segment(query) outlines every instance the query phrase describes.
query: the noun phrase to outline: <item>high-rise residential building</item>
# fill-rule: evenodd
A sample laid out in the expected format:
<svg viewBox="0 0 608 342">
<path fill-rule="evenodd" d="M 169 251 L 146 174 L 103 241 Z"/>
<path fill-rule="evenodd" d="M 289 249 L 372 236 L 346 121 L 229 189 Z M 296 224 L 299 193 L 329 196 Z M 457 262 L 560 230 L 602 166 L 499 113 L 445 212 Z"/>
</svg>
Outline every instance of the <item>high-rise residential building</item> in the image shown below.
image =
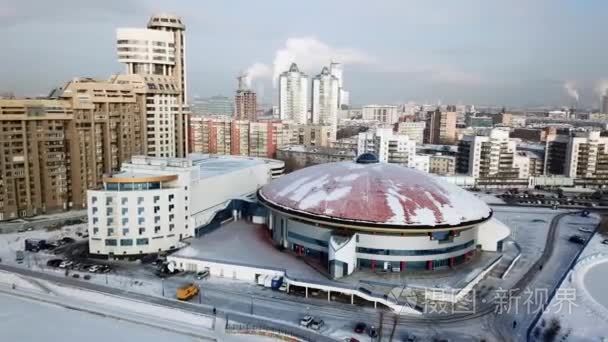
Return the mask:
<svg viewBox="0 0 608 342">
<path fill-rule="evenodd" d="M 298 124 L 304 124 L 308 123 L 308 76 L 299 70 L 296 63 L 292 63 L 288 71 L 283 72 L 279 77 L 278 83 L 279 87 L 279 115 L 281 120 L 287 120 L 292 121 Z"/>
<path fill-rule="evenodd" d="M 123 28 L 117 29 L 117 51 L 119 61 L 125 65 L 127 75 L 138 75 L 144 78 L 133 82 L 143 82 L 146 88 L 146 152 L 147 156 L 166 157 L 185 157 L 188 152 L 188 128 L 189 112 L 187 108 L 187 91 L 185 53 L 185 26 L 179 17 L 167 15 L 152 16 L 148 24 L 148 28 Z"/>
<path fill-rule="evenodd" d="M 605 93 L 601 98 L 600 112 L 606 114 L 608 114 L 608 88 L 605 92 Z"/>
<path fill-rule="evenodd" d="M 397 123 L 399 119 L 397 110 L 397 106 L 387 105 L 367 105 L 362 108 L 362 116 L 363 120 L 374 120 L 384 124 L 393 124 Z"/>
<path fill-rule="evenodd" d="M 488 135 L 467 135 L 459 142 L 456 169 L 458 173 L 465 174 L 477 178 L 519 178 L 520 174 L 514 163 L 514 158 L 516 151 L 516 141 L 509 138 L 509 131 L 505 129 L 492 129 Z"/>
<path fill-rule="evenodd" d="M 245 84 L 245 79 L 248 75 L 242 75 L 238 77 L 238 88 L 236 92 L 235 99 L 235 119 L 242 120 L 246 120 L 255 121 L 257 118 L 257 97 L 255 92 L 247 88 Z"/>
<path fill-rule="evenodd" d="M 312 79 L 312 120 L 313 124 L 328 125 L 330 128 L 328 140 L 336 141 L 338 114 L 339 91 L 340 87 L 338 78 L 330 73 L 328 68 L 324 67 L 320 73 Z"/>
<path fill-rule="evenodd" d="M 425 124 L 425 122 L 419 121 L 420 122 L 407 121 L 397 123 L 397 133 L 403 135 L 407 135 L 410 139 L 414 141 L 418 144 L 423 144 Z"/>
<path fill-rule="evenodd" d="M 374 153 L 380 162 L 393 163 L 414 167 L 415 163 L 416 147 L 416 143 L 405 135 L 394 134 L 391 128 L 379 128 L 374 131 L 363 132 L 358 134 L 357 155 L 368 152 Z"/>
<path fill-rule="evenodd" d="M 191 102 L 190 107 L 193 115 L 212 116 L 223 116 L 230 117 L 234 114 L 235 110 L 235 106 L 234 99 L 232 98 L 220 95 L 204 98 L 195 97 Z"/>
<path fill-rule="evenodd" d="M 336 62 L 331 62 L 329 71 L 331 75 L 335 76 L 338 81 L 338 108 L 342 109 L 348 107 L 350 103 L 350 96 L 349 92 L 344 89 L 343 82 L 343 64 Z"/>
<path fill-rule="evenodd" d="M 565 176 L 573 178 L 601 178 L 605 180 L 608 178 L 608 137 L 602 137 L 599 131 L 589 131 L 585 132 L 576 132 L 569 140 L 566 153 Z"/>
<path fill-rule="evenodd" d="M 48 99 L 33 100 L 29 99 L 0 100 L 0 153 L 4 160 L 0 164 L 0 220 L 23 217 L 64 210 L 84 208 L 86 204 L 86 189 L 101 187 L 103 176 L 119 169 L 122 162 L 143 151 L 143 135 L 142 112 L 145 105 L 143 95 L 129 86 L 109 81 L 97 81 L 90 79 L 76 79 L 53 91 Z"/>
<path fill-rule="evenodd" d="M 434 111 L 428 112 L 427 115 L 425 131 L 425 143 L 432 144 L 454 144 L 456 141 L 456 112 L 452 111 L 442 111 L 437 109 Z"/>
</svg>

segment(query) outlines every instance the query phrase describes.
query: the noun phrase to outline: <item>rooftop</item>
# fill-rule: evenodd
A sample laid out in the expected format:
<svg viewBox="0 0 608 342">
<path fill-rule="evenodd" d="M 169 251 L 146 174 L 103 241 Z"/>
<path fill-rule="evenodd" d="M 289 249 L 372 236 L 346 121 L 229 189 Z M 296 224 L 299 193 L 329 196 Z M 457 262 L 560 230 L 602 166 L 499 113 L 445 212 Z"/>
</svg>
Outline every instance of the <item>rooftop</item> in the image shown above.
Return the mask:
<svg viewBox="0 0 608 342">
<path fill-rule="evenodd" d="M 312 166 L 299 170 L 275 180 L 261 189 L 259 193 L 260 199 L 268 205 L 277 209 L 331 223 L 376 226 L 384 226 L 410 228 L 444 228 L 463 225 L 486 220 L 491 216 L 492 211 L 485 203 L 461 188 L 443 181 L 437 177 L 423 173 L 413 169 L 391 164 L 381 163 L 363 164 L 348 161 Z"/>
</svg>

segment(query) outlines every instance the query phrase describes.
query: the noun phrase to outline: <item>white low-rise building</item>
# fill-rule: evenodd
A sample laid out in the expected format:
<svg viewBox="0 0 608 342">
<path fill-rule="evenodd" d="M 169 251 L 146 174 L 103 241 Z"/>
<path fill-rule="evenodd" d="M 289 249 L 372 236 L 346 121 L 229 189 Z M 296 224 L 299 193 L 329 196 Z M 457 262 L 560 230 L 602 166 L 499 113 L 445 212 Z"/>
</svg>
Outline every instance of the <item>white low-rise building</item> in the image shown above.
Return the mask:
<svg viewBox="0 0 608 342">
<path fill-rule="evenodd" d="M 186 158 L 164 158 L 136 156 L 128 163 L 123 164 L 121 172 L 104 178 L 102 189 L 87 191 L 88 211 L 89 249 L 91 254 L 106 255 L 111 257 L 132 256 L 165 251 L 178 248 L 182 239 L 198 235 L 208 226 L 236 215 L 248 214 L 249 207 L 247 203 L 253 201 L 257 190 L 282 173 L 284 163 L 276 160 L 248 157 L 199 155 L 193 154 Z"/>
</svg>

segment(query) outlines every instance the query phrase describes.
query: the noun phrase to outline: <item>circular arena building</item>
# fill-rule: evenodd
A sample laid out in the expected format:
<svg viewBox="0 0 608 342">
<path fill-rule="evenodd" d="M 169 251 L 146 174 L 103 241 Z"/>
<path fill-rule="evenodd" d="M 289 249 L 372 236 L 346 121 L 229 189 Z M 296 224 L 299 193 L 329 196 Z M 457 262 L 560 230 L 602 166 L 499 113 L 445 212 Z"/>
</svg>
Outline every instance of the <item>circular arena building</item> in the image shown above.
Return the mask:
<svg viewBox="0 0 608 342">
<path fill-rule="evenodd" d="M 258 197 L 261 203 L 269 209 L 268 225 L 274 241 L 282 247 L 292 249 L 295 253 L 315 258 L 327 265 L 329 272 L 335 279 L 360 269 L 383 270 L 397 272 L 413 270 L 449 268 L 468 260 L 479 250 L 501 251 L 503 239 L 509 235 L 509 229 L 492 218 L 492 210 L 482 201 L 470 193 L 437 177 L 395 164 L 379 163 L 373 154 L 363 154 L 354 161 L 330 163 L 307 167 L 276 179 L 258 191 Z"/>
</svg>

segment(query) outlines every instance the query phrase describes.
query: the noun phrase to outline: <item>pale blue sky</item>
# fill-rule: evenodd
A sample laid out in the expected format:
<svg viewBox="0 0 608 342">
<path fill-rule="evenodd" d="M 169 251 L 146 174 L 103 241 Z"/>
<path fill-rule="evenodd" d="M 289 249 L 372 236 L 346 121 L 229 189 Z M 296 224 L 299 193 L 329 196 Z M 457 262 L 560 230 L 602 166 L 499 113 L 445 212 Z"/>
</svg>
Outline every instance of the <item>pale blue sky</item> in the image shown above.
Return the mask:
<svg viewBox="0 0 608 342">
<path fill-rule="evenodd" d="M 318 73 L 323 60 L 333 58 L 345 60 L 345 84 L 354 103 L 393 103 L 411 100 L 507 105 L 543 104 L 568 105 L 572 103 L 563 86 L 568 80 L 580 91 L 582 104 L 595 105 L 598 101 L 597 86 L 608 77 L 608 46 L 606 42 L 608 2 L 600 0 L 525 0 L 491 1 L 486 0 L 366 1 L 362 0 L 256 1 L 148 1 L 144 0 L 88 1 L 63 0 L 45 1 L 23 0 L 0 0 L 0 91 L 12 91 L 20 95 L 46 94 L 50 88 L 76 76 L 106 77 L 122 70 L 115 53 L 115 29 L 119 27 L 144 27 L 150 14 L 160 11 L 175 13 L 183 17 L 187 26 L 188 74 L 191 96 L 231 95 L 236 85 L 235 76 L 255 63 L 265 64 L 272 70 L 277 51 L 296 54 L 295 59 L 310 74 Z M 254 86 L 267 100 L 275 93 L 268 73 L 254 80 Z"/>
</svg>

